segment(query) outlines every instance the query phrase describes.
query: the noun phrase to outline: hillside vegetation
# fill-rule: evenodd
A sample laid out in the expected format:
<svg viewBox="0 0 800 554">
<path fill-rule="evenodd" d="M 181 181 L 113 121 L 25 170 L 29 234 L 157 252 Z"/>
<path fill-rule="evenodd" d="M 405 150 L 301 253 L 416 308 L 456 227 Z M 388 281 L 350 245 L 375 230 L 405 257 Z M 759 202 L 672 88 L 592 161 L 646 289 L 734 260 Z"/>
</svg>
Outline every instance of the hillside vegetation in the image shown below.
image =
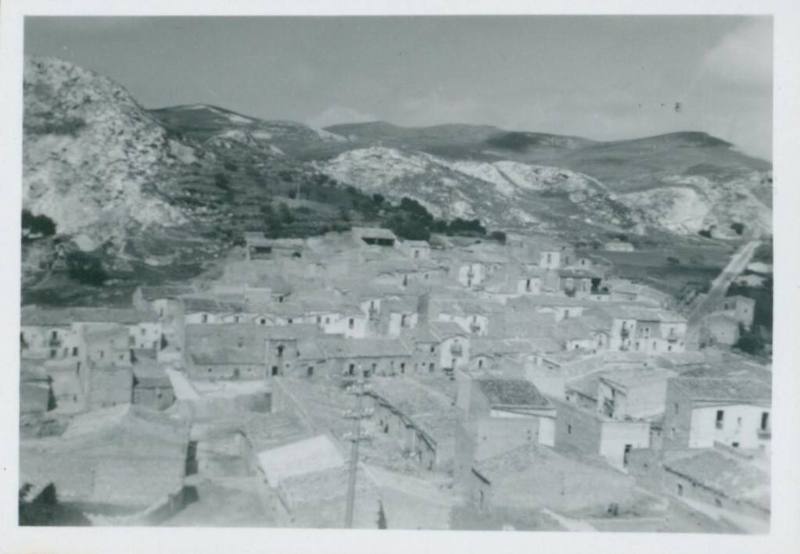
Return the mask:
<svg viewBox="0 0 800 554">
<path fill-rule="evenodd" d="M 367 224 L 386 226 L 409 238 L 424 238 L 430 231 L 485 233 L 507 231 L 543 231 L 577 241 L 601 241 L 618 233 L 680 241 L 699 236 L 738 239 L 771 231 L 771 165 L 738 153 L 730 144 L 702 133 L 679 133 L 630 141 L 600 142 L 579 138 L 461 124 L 405 128 L 380 121 L 317 129 L 292 121 L 267 121 L 216 106 L 198 104 L 146 110 L 120 85 L 96 73 L 54 58 L 26 58 L 24 78 L 23 257 L 23 291 L 27 298 L 57 301 L 85 286 L 97 296 L 138 283 L 182 279 L 201 271 L 231 246 L 240 243 L 244 231 L 259 230 L 271 236 L 305 236 Z M 93 277 L 71 289 L 87 272 Z"/>
</svg>

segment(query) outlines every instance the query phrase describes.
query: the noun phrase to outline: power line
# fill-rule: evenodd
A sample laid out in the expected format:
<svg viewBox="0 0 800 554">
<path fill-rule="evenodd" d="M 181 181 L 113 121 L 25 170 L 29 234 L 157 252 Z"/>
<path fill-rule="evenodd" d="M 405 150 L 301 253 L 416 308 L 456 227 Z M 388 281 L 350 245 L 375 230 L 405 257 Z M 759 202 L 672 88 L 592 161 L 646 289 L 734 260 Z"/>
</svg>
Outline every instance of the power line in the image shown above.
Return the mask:
<svg viewBox="0 0 800 554">
<path fill-rule="evenodd" d="M 345 515 L 345 528 L 352 528 L 353 521 L 355 494 L 360 442 L 370 440 L 369 435 L 361 431 L 361 420 L 371 417 L 373 411 L 370 409 L 363 409 L 363 404 L 362 399 L 368 388 L 363 379 L 359 378 L 354 384 L 349 387 L 348 391 L 356 396 L 356 406 L 354 410 L 349 410 L 343 413 L 345 418 L 353 419 L 353 432 L 345 434 L 344 439 L 352 441 L 349 469 L 346 512 Z"/>
</svg>

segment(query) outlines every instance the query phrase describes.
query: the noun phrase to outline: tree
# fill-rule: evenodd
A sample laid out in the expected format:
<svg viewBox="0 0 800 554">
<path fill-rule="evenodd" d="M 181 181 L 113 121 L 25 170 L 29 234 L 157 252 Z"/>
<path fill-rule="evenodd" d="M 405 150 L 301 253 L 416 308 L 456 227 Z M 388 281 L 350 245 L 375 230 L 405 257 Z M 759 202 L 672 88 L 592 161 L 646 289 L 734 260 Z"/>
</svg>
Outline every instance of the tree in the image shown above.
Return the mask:
<svg viewBox="0 0 800 554">
<path fill-rule="evenodd" d="M 502 231 L 494 231 L 490 233 L 489 238 L 498 242 L 502 244 L 506 244 L 507 237 L 506 233 Z"/>
<path fill-rule="evenodd" d="M 377 523 L 379 529 L 387 529 L 388 527 L 385 513 L 382 501 L 379 501 L 379 509 Z"/>
<path fill-rule="evenodd" d="M 52 236 L 56 234 L 56 225 L 54 221 L 45 215 L 33 215 L 29 210 L 22 210 L 22 232 L 23 240 L 41 238 Z"/>
<path fill-rule="evenodd" d="M 79 251 L 67 253 L 66 258 L 67 272 L 69 277 L 81 283 L 95 286 L 99 286 L 104 284 L 108 277 L 106 272 L 103 267 L 101 260 L 97 257 L 87 253 Z"/>
<path fill-rule="evenodd" d="M 279 215 L 280 219 L 283 223 L 290 224 L 294 222 L 294 217 L 289 207 L 285 203 L 281 202 L 278 206 Z"/>
<path fill-rule="evenodd" d="M 219 188 L 226 191 L 230 191 L 230 187 L 229 185 L 230 181 L 227 175 L 221 172 L 219 172 L 214 175 L 214 184 Z"/>
<path fill-rule="evenodd" d="M 760 334 L 751 330 L 747 330 L 744 326 L 740 324 L 740 336 L 734 347 L 746 353 L 753 355 L 758 355 L 763 353 L 765 349 L 765 342 Z"/>
</svg>

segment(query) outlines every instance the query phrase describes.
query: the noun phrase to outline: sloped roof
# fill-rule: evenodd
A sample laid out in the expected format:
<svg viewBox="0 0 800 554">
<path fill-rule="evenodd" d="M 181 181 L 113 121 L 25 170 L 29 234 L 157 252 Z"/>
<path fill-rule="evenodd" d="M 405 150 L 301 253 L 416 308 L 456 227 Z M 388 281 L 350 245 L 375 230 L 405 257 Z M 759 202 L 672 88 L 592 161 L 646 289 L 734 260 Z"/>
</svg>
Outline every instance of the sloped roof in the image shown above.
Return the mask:
<svg viewBox="0 0 800 554">
<path fill-rule="evenodd" d="M 39 326 L 63 326 L 75 323 L 101 322 L 106 323 L 133 324 L 148 322 L 155 322 L 159 319 L 154 312 L 128 308 L 86 307 L 54 308 L 45 308 L 31 305 L 23 307 L 21 313 L 21 319 L 22 325 Z"/>
<path fill-rule="evenodd" d="M 748 501 L 761 507 L 766 510 L 770 509 L 769 499 L 770 495 L 770 477 L 768 473 L 747 460 L 712 449 L 701 450 L 669 456 L 664 460 L 664 466 L 667 470 L 679 474 L 731 498 Z"/>
<path fill-rule="evenodd" d="M 531 342 L 527 340 L 513 339 L 479 338 L 472 338 L 470 341 L 470 356 L 489 355 L 487 356 L 521 354 L 532 353 L 533 350 Z"/>
<path fill-rule="evenodd" d="M 540 408 L 548 408 L 552 407 L 549 401 L 543 396 L 535 385 L 529 381 L 522 379 L 498 379 L 483 378 L 474 380 L 479 389 L 485 396 L 491 405 L 496 406 Z"/>
<path fill-rule="evenodd" d="M 185 347 L 195 363 L 204 365 L 209 364 L 238 364 L 255 365 L 265 363 L 265 344 L 266 330 L 276 328 L 249 324 L 226 324 L 224 325 L 186 325 L 185 332 Z"/>
<path fill-rule="evenodd" d="M 740 401 L 771 402 L 772 391 L 770 383 L 754 379 L 698 377 L 681 377 L 672 378 L 673 386 L 682 391 L 686 397 L 696 400 L 719 401 Z"/>
<path fill-rule="evenodd" d="M 147 301 L 152 301 L 162 299 L 175 299 L 181 296 L 195 292 L 194 288 L 190 286 L 172 285 L 167 285 L 163 286 L 142 286 L 138 288 L 143 298 Z"/>
<path fill-rule="evenodd" d="M 377 227 L 352 227 L 352 232 L 355 237 L 360 238 L 368 237 L 369 238 L 373 238 L 397 240 L 397 236 L 389 229 Z"/>
<path fill-rule="evenodd" d="M 135 406 L 128 405 L 94 411 L 76 416 L 61 437 L 28 442 L 20 450 L 21 480 L 35 485 L 53 482 L 62 498 L 141 507 L 147 506 L 182 487 L 189 434 L 188 425 L 159 412 Z"/>
<path fill-rule="evenodd" d="M 309 438 L 301 440 L 279 447 L 262 451 L 257 456 L 259 465 L 271 487 L 277 487 L 286 479 L 312 474 L 343 466 L 346 461 L 330 438 L 324 434 Z"/>
<path fill-rule="evenodd" d="M 373 338 L 351 339 L 332 337 L 324 337 L 319 340 L 319 345 L 328 358 L 353 358 L 360 357 L 373 358 L 407 356 L 411 354 L 408 348 L 400 339 L 382 338 Z"/>
<path fill-rule="evenodd" d="M 223 301 L 216 298 L 205 296 L 184 296 L 180 298 L 184 307 L 184 311 L 188 313 L 197 313 L 201 312 L 212 313 L 240 313 L 244 311 L 245 307 L 242 302 Z"/>
<path fill-rule="evenodd" d="M 620 368 L 603 372 L 599 375 L 601 379 L 629 388 L 652 383 L 662 382 L 666 383 L 666 380 L 677 375 L 677 373 L 668 369 L 658 368 L 639 367 L 637 368 Z"/>
</svg>

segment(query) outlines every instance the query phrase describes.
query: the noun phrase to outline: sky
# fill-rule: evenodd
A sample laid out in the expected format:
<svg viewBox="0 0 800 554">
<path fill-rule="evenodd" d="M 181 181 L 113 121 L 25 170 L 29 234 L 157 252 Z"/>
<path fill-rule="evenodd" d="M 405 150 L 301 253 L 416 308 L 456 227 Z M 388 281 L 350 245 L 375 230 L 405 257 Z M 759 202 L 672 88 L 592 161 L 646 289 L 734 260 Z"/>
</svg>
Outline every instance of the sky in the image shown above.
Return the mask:
<svg viewBox="0 0 800 554">
<path fill-rule="evenodd" d="M 142 105 L 151 108 L 182 104 L 209 103 L 265 119 L 289 119 L 320 127 L 339 123 L 382 120 L 407 127 L 451 123 L 489 124 L 507 129 L 574 135 L 599 140 L 617 140 L 685 130 L 704 131 L 731 142 L 746 153 L 771 160 L 772 136 L 772 19 L 767 17 L 709 16 L 469 16 L 427 17 L 27 17 L 25 29 L 25 54 L 59 57 L 104 74 L 125 86 Z"/>
</svg>

